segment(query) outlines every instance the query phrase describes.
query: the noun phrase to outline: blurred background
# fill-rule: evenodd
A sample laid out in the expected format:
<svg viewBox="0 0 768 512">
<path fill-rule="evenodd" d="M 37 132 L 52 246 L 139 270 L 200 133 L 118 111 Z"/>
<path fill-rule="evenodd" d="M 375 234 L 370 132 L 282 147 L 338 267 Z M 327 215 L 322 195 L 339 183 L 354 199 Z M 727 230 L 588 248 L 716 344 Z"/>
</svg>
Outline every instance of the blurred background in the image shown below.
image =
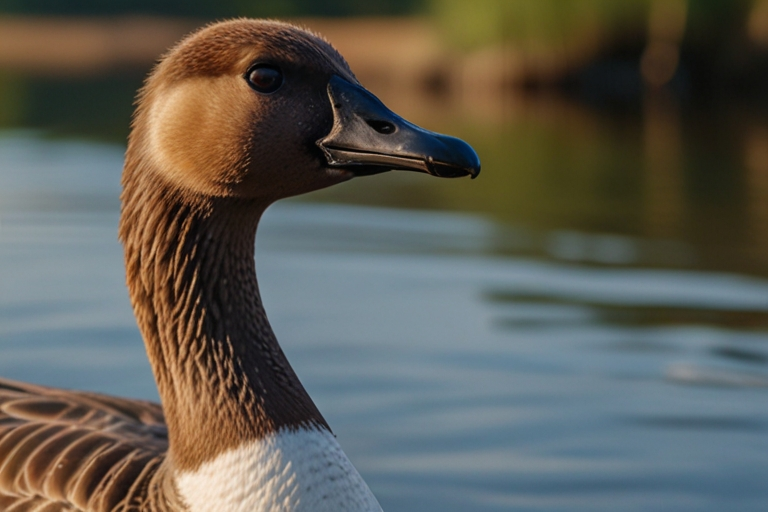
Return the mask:
<svg viewBox="0 0 768 512">
<path fill-rule="evenodd" d="M 478 180 L 437 180 L 410 173 L 392 173 L 349 183 L 275 206 L 265 218 L 257 253 L 263 295 L 279 338 L 339 438 L 387 510 L 763 510 L 768 499 L 768 157 L 768 0 L 111 0 L 0 0 L 0 374 L 8 377 L 150 398 L 156 397 L 122 284 L 120 247 L 115 240 L 120 170 L 135 92 L 158 55 L 185 34 L 210 21 L 237 16 L 280 17 L 323 33 L 344 55 L 362 83 L 399 114 L 427 128 L 464 138 L 477 149 L 484 167 Z"/>
<path fill-rule="evenodd" d="M 0 10 L 0 126 L 8 129 L 35 128 L 50 136 L 121 142 L 126 138 L 134 93 L 156 57 L 181 36 L 209 21 L 238 15 L 290 17 L 326 35 L 345 55 L 363 83 L 397 111 L 419 123 L 465 136 L 479 148 L 486 171 L 482 180 L 469 186 L 392 178 L 393 188 L 365 194 L 354 186 L 327 197 L 402 206 L 457 209 L 485 213 L 505 223 L 539 229 L 573 229 L 647 238 L 649 263 L 768 273 L 768 141 L 765 88 L 768 83 L 768 2 L 752 0 L 568 0 L 480 0 L 471 4 L 456 0 L 357 0 L 174 1 L 2 0 Z M 676 242 L 670 252 L 662 242 Z"/>
</svg>

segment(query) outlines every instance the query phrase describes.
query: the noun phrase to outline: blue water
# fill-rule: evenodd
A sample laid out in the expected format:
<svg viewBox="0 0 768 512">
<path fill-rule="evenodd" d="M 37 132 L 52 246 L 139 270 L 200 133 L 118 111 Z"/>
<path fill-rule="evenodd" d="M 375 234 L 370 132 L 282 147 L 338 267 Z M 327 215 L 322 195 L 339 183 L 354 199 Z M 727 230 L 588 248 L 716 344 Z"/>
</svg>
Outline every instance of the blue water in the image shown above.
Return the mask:
<svg viewBox="0 0 768 512">
<path fill-rule="evenodd" d="M 633 265 L 640 240 L 568 231 L 549 233 L 549 258 L 495 251 L 499 246 L 514 247 L 521 232 L 482 216 L 452 212 L 402 210 L 294 201 L 274 205 L 264 217 L 257 244 L 257 265 L 262 293 L 272 324 L 293 365 L 350 456 L 387 511 L 764 511 L 768 498 L 768 281 L 753 276 Z M 0 375 L 14 379 L 151 399 L 157 396 L 123 283 L 122 254 L 116 236 L 122 148 L 81 142 L 53 142 L 27 132 L 0 135 Z M 583 262 L 584 247 L 591 247 L 589 265 Z"/>
</svg>

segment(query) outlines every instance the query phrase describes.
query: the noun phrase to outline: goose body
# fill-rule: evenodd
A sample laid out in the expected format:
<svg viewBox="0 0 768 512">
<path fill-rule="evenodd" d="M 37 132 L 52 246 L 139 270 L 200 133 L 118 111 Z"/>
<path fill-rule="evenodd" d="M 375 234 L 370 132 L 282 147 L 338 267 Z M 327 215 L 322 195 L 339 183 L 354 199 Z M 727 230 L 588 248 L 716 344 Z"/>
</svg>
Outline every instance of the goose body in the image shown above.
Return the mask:
<svg viewBox="0 0 768 512">
<path fill-rule="evenodd" d="M 477 175 L 480 160 L 463 141 L 423 130 L 395 115 L 358 83 L 345 61 L 322 37 L 291 25 L 273 21 L 239 19 L 210 25 L 184 39 L 159 61 L 140 92 L 125 159 L 120 230 L 125 256 L 127 285 L 163 405 L 0 380 L 0 511 L 219 511 L 224 512 L 381 511 L 376 499 L 345 454 L 286 359 L 270 327 L 259 296 L 254 259 L 255 229 L 264 210 L 278 199 L 333 185 L 358 176 L 402 168 L 444 177 Z"/>
</svg>

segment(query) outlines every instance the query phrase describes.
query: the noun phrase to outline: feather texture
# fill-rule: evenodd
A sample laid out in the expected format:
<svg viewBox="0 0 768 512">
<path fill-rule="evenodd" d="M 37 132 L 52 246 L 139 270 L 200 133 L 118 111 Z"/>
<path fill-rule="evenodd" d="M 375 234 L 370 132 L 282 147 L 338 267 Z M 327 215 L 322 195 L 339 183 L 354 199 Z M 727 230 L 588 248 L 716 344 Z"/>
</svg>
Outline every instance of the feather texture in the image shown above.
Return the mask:
<svg viewBox="0 0 768 512">
<path fill-rule="evenodd" d="M 158 404 L 83 392 L 65 391 L 0 379 L 0 511 L 93 511 L 172 510 L 164 506 L 177 501 L 158 477 L 162 476 L 168 438 L 161 408 Z M 149 487 L 155 487 L 157 493 L 147 493 Z"/>
</svg>

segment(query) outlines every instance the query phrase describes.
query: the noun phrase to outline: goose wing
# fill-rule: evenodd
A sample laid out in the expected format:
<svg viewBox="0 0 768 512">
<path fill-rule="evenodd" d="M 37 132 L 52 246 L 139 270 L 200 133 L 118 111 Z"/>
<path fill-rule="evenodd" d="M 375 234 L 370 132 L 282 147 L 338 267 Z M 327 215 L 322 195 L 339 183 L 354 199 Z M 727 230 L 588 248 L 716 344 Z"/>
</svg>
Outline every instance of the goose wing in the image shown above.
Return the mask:
<svg viewBox="0 0 768 512">
<path fill-rule="evenodd" d="M 161 407 L 154 403 L 106 396 L 93 393 L 60 390 L 0 379 L 0 511 L 81 511 L 145 510 L 149 486 L 153 485 L 167 449 L 168 440 Z"/>
</svg>

